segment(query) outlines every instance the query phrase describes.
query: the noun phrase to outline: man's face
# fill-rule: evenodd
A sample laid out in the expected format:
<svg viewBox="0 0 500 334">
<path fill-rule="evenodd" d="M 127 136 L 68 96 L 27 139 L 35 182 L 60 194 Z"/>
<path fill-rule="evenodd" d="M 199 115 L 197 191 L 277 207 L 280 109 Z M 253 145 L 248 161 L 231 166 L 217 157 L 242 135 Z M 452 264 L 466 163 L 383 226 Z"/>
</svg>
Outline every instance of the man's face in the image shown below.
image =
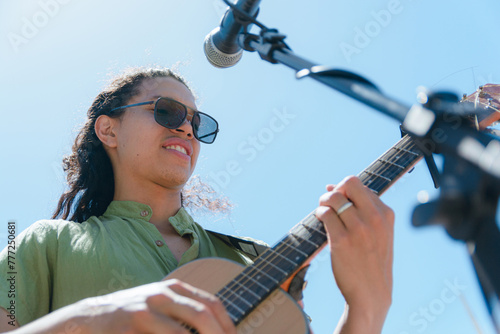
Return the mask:
<svg viewBox="0 0 500 334">
<path fill-rule="evenodd" d="M 117 129 L 117 137 L 116 160 L 113 167 L 120 177 L 125 177 L 128 181 L 137 182 L 141 185 L 151 183 L 167 188 L 180 189 L 188 180 L 195 168 L 200 149 L 200 143 L 194 136 L 191 124 L 186 121 L 176 129 L 168 129 L 158 124 L 154 118 L 154 104 L 127 108 L 118 122 Z M 146 79 L 140 86 L 140 93 L 125 103 L 132 104 L 156 100 L 159 97 L 168 97 L 196 110 L 195 99 L 186 86 L 175 79 L 167 77 Z"/>
</svg>

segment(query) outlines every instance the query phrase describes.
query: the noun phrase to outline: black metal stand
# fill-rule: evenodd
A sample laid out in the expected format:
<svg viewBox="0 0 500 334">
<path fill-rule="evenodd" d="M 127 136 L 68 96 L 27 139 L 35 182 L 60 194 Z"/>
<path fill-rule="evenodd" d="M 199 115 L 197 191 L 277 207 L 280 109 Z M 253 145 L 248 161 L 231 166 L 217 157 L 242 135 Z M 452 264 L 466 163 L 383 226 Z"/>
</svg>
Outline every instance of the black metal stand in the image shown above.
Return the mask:
<svg viewBox="0 0 500 334">
<path fill-rule="evenodd" d="M 445 161 L 439 199 L 417 206 L 414 211 L 412 219 L 413 225 L 419 227 L 434 224 L 442 225 L 453 239 L 466 242 L 488 309 L 492 317 L 496 329 L 499 333 L 500 318 L 498 318 L 498 302 L 500 294 L 500 231 L 495 221 L 498 200 L 500 196 L 500 188 L 487 177 L 469 164 L 461 160 L 445 155 Z"/>
</svg>

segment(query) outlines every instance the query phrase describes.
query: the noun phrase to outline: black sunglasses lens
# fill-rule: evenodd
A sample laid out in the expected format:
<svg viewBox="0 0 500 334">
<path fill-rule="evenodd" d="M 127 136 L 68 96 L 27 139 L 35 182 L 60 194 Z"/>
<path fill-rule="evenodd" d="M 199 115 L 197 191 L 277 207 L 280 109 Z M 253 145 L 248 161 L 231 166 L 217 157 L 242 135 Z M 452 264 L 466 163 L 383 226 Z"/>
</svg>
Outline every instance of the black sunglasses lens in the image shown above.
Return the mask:
<svg viewBox="0 0 500 334">
<path fill-rule="evenodd" d="M 166 128 L 175 129 L 182 125 L 187 115 L 187 110 L 185 106 L 177 101 L 165 98 L 160 98 L 157 102 L 155 108 L 155 121 Z M 216 137 L 218 130 L 218 123 L 210 116 L 200 112 L 195 112 L 195 113 L 191 122 L 195 136 L 200 141 L 206 143 L 213 143 Z"/>
<path fill-rule="evenodd" d="M 216 137 L 218 130 L 218 126 L 217 122 L 213 118 L 206 114 L 199 112 L 193 117 L 192 122 L 193 130 L 196 135 L 198 140 L 205 143 L 213 143 Z"/>
<path fill-rule="evenodd" d="M 158 100 L 156 105 L 155 112 L 155 118 L 157 122 L 161 125 L 171 129 L 175 129 L 182 125 L 185 119 L 187 112 L 185 107 L 181 104 L 173 100 L 163 98 Z"/>
</svg>

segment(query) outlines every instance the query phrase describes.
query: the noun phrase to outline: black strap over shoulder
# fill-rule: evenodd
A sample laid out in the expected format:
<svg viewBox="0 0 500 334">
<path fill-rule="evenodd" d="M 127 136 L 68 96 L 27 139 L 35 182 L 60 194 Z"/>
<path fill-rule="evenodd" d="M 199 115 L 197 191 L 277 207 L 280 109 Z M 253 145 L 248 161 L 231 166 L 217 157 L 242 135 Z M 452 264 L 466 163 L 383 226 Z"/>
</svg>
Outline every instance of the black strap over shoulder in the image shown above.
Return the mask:
<svg viewBox="0 0 500 334">
<path fill-rule="evenodd" d="M 209 230 L 206 230 L 206 232 L 215 236 L 223 241 L 227 244 L 237 249 L 242 252 L 246 255 L 253 261 L 260 255 L 268 249 L 270 248 L 262 244 L 257 243 L 250 240 L 245 239 L 229 235 L 223 234 Z"/>
</svg>

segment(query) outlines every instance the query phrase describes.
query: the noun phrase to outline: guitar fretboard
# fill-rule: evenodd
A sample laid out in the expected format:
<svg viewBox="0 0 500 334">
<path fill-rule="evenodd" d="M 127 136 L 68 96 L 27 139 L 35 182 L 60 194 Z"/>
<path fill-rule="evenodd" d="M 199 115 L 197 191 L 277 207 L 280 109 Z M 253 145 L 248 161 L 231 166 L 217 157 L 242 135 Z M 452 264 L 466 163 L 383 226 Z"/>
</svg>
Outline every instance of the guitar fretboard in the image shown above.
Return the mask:
<svg viewBox="0 0 500 334">
<path fill-rule="evenodd" d="M 327 236 L 322 223 L 316 218 L 313 212 L 300 222 L 283 238 L 273 247 L 265 252 L 250 266 L 244 270 L 221 290 L 216 294 L 222 301 L 234 323 L 238 324 L 264 299 L 268 296 L 303 265 L 310 257 L 326 244 Z M 363 184 L 379 195 L 389 188 L 394 182 L 414 166 L 422 157 L 422 153 L 409 136 L 404 136 L 401 140 L 358 175 Z"/>
<path fill-rule="evenodd" d="M 363 183 L 365 185 L 379 196 L 408 171 L 423 157 L 421 150 L 417 148 L 413 140 L 407 134 L 397 143 L 371 164 L 363 171 L 358 176 Z"/>
</svg>

